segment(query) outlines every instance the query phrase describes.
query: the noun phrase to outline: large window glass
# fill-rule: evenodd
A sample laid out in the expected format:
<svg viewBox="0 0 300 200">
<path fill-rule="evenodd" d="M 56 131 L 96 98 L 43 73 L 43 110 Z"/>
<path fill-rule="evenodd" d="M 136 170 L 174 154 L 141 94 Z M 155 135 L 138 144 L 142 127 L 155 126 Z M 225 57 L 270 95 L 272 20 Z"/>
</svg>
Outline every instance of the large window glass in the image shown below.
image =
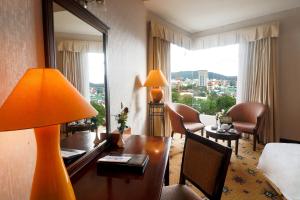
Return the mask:
<svg viewBox="0 0 300 200">
<path fill-rule="evenodd" d="M 172 101 L 185 104 L 193 107 L 204 114 L 210 115 L 214 115 L 223 109 L 227 110 L 236 103 L 238 66 L 238 61 L 239 45 L 232 45 L 199 50 L 193 51 L 189 51 L 175 45 L 171 45 L 171 75 L 172 97 Z"/>
</svg>

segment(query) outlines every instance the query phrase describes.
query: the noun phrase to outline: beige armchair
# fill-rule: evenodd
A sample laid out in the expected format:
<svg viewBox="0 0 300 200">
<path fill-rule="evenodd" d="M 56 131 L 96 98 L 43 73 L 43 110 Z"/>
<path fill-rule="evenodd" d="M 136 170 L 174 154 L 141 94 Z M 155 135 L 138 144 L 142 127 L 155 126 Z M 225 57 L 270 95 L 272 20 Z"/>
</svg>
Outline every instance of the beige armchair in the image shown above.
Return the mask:
<svg viewBox="0 0 300 200">
<path fill-rule="evenodd" d="M 180 133 L 182 138 L 182 134 L 185 134 L 188 130 L 192 132 L 196 132 L 200 130 L 201 130 L 201 135 L 203 135 L 204 124 L 200 121 L 200 113 L 196 110 L 186 105 L 178 103 L 168 103 L 167 108 L 169 116 L 171 122 L 172 130 L 171 136 L 173 137 L 174 133 Z"/>
<path fill-rule="evenodd" d="M 232 119 L 233 125 L 235 129 L 239 132 L 243 133 L 252 134 L 253 136 L 253 151 L 257 150 L 256 149 L 256 142 L 258 141 L 259 137 L 259 136 L 258 132 L 263 129 L 264 121 L 264 117 L 267 110 L 267 106 L 263 105 L 265 104 L 250 102 L 244 102 L 246 103 L 241 103 L 233 106 L 233 107 L 228 110 L 227 115 L 231 117 Z"/>
</svg>

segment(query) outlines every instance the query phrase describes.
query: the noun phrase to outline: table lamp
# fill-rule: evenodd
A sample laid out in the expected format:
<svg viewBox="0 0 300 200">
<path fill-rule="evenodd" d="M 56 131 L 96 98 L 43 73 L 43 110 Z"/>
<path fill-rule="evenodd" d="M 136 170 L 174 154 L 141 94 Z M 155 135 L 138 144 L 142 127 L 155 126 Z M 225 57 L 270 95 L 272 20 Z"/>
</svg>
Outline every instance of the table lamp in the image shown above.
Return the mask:
<svg viewBox="0 0 300 200">
<path fill-rule="evenodd" d="M 154 103 L 159 103 L 163 97 L 164 94 L 162 89 L 160 88 L 167 85 L 168 85 L 168 83 L 165 77 L 161 71 L 162 70 L 151 70 L 144 85 L 144 86 L 149 87 L 151 87 L 151 91 L 150 92 L 152 99 Z"/>
<path fill-rule="evenodd" d="M 75 199 L 74 192 L 68 175 L 60 153 L 60 124 L 85 118 L 96 116 L 97 112 L 72 85 L 58 70 L 46 68 L 32 68 L 27 71 L 17 84 L 0 109 L 0 131 L 7 131 L 34 128 L 37 148 L 37 158 L 30 199 L 57 200 L 64 200 Z"/>
</svg>

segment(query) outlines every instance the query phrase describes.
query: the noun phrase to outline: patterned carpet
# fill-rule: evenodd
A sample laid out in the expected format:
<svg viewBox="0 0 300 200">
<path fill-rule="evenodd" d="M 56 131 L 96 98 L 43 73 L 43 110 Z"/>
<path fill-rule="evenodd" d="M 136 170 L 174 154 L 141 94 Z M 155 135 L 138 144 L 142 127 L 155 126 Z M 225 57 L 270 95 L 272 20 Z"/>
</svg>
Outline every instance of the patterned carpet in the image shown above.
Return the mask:
<svg viewBox="0 0 300 200">
<path fill-rule="evenodd" d="M 275 200 L 281 200 L 281 197 L 272 189 L 263 176 L 256 168 L 258 161 L 260 155 L 263 149 L 264 145 L 258 145 L 255 153 L 252 149 L 252 140 L 248 139 L 240 139 L 239 146 L 239 153 L 237 157 L 233 150 L 230 164 L 228 170 L 224 188 L 222 196 L 222 200 L 266 200 L 270 199 Z M 181 139 L 179 134 L 175 134 L 172 143 L 170 155 L 170 185 L 179 183 L 179 177 L 181 164 L 182 154 L 184 142 L 184 137 Z M 204 197 L 198 190 L 194 188 L 191 184 L 187 183 L 190 186 L 202 197 Z M 226 141 L 219 140 L 219 144 L 227 145 Z M 232 146 L 234 150 L 234 143 Z"/>
</svg>

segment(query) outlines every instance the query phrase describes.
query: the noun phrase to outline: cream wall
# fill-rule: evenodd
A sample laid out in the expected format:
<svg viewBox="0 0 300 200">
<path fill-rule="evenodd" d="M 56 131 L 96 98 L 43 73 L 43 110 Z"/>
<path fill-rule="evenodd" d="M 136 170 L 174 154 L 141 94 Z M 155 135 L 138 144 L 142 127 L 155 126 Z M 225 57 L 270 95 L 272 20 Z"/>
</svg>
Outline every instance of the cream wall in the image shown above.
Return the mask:
<svg viewBox="0 0 300 200">
<path fill-rule="evenodd" d="M 278 97 L 279 103 L 279 117 L 280 137 L 283 138 L 300 141 L 300 128 L 299 124 L 300 114 L 300 86 L 299 82 L 300 68 L 300 8 L 294 9 L 274 14 L 249 20 L 242 22 L 221 27 L 193 34 L 193 38 L 219 33 L 259 24 L 277 20 L 280 22 L 279 51 L 279 62 L 278 79 L 279 93 Z"/>
<path fill-rule="evenodd" d="M 140 87 L 139 79 L 144 81 L 146 76 L 146 11 L 141 0 L 128 0 L 124 1 L 112 0 L 108 0 L 105 9 L 93 5 L 92 11 L 110 26 L 108 53 L 109 54 L 108 73 L 109 78 L 111 114 L 115 114 L 119 111 L 119 107 L 121 100 L 126 105 L 130 107 L 129 123 L 132 127 L 133 133 L 144 134 L 146 125 L 146 90 Z M 42 17 L 41 0 L 1 0 L 0 13 L 0 42 L 1 46 L 0 51 L 0 103 L 1 105 L 14 86 L 19 78 L 20 78 L 29 66 L 44 66 L 42 23 Z M 34 171 L 36 153 L 34 136 L 31 130 L 18 132 L 0 134 L 0 199 L 28 199 L 30 194 L 33 171 Z M 112 128 L 116 128 L 113 116 L 112 118 Z"/>
<path fill-rule="evenodd" d="M 0 87 L 0 103 L 1 105 L 19 79 L 28 67 L 39 66 L 44 66 L 42 27 L 41 12 L 41 4 L 40 0 L 1 0 L 0 13 L 0 24 L 1 28 L 0 35 L 0 78 L 1 82 Z M 0 133 L 0 199 L 28 199 L 30 193 L 32 177 L 35 163 L 36 150 L 35 149 L 35 140 L 31 130 L 11 133 Z M 18 112 L 15 116 L 18 117 Z"/>
<path fill-rule="evenodd" d="M 108 75 L 109 79 L 111 115 L 116 115 L 120 110 L 121 100 L 125 106 L 129 106 L 130 111 L 129 116 L 129 124 L 132 128 L 132 132 L 136 134 L 142 134 L 146 133 L 146 111 L 147 106 L 146 95 L 146 89 L 141 86 L 146 78 L 147 71 L 146 67 L 147 49 L 146 18 L 147 12 L 141 0 L 127 0 L 125 1 L 113 0 L 106 1 L 105 7 L 97 4 L 97 3 L 90 4 L 88 9 L 110 27 L 108 42 Z M 111 117 L 112 130 L 116 129 L 116 123 L 114 117 Z"/>
</svg>

